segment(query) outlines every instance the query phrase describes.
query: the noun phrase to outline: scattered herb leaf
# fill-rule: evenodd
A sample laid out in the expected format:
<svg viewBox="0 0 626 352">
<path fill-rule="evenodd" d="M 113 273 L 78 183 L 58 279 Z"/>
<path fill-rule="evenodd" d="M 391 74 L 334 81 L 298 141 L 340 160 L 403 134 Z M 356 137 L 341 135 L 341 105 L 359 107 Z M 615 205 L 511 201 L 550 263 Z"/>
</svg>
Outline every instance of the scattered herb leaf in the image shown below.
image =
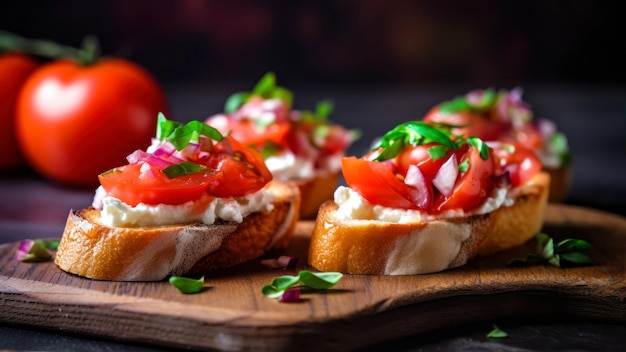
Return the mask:
<svg viewBox="0 0 626 352">
<path fill-rule="evenodd" d="M 198 279 L 194 279 L 185 277 L 177 276 L 171 276 L 169 279 L 169 283 L 175 287 L 183 293 L 187 294 L 191 294 L 200 292 L 203 288 L 204 282 L 204 276 Z"/>
<path fill-rule="evenodd" d="M 257 83 L 251 92 L 238 92 L 231 95 L 226 101 L 224 109 L 226 113 L 233 113 L 236 111 L 251 98 L 254 96 L 258 96 L 264 99 L 278 99 L 283 101 L 290 107 L 293 102 L 293 95 L 291 91 L 285 88 L 276 85 L 276 75 L 272 72 L 267 72 Z"/>
<path fill-rule="evenodd" d="M 55 250 L 58 246 L 58 241 L 56 240 L 51 241 L 37 240 L 25 240 L 20 243 L 15 255 L 16 260 L 23 262 L 39 262 L 48 261 L 52 259 L 52 255 L 48 250 Z"/>
<path fill-rule="evenodd" d="M 490 331 L 486 336 L 487 338 L 498 339 L 502 339 L 508 337 L 508 335 L 505 331 L 501 330 L 498 326 L 494 325 L 493 326 L 493 330 Z"/>
<path fill-rule="evenodd" d="M 374 160 L 382 161 L 391 159 L 398 155 L 407 145 L 411 145 L 415 146 L 428 144 L 433 142 L 454 150 L 458 149 L 459 146 L 451 139 L 451 134 L 443 129 L 435 127 L 425 122 L 419 121 L 413 121 L 404 123 L 399 125 L 384 135 L 374 149 L 383 148 L 383 152 Z"/>
<path fill-rule="evenodd" d="M 294 288 L 309 288 L 315 290 L 323 290 L 331 288 L 340 280 L 343 275 L 337 272 L 323 272 L 317 273 L 305 270 L 300 270 L 297 276 L 293 276 L 287 275 L 274 278 L 270 284 L 264 286 L 261 291 L 267 297 L 280 299 L 287 290 Z"/>
<path fill-rule="evenodd" d="M 526 258 L 516 258 L 508 262 L 508 266 L 523 265 L 533 262 L 540 263 L 544 262 L 556 267 L 561 267 L 566 264 L 585 265 L 592 264 L 593 261 L 589 254 L 585 253 L 592 248 L 590 243 L 584 240 L 578 239 L 565 239 L 555 244 L 553 239 L 544 233 L 537 233 L 535 237 L 537 241 L 537 246 L 534 253 L 529 253 Z"/>
<path fill-rule="evenodd" d="M 192 141 L 198 142 L 199 136 L 202 135 L 217 141 L 223 140 L 223 135 L 216 129 L 202 122 L 196 120 L 190 121 L 186 125 L 176 121 L 168 120 L 163 113 L 159 113 L 157 119 L 157 125 L 156 138 L 160 140 L 167 140 L 172 143 L 177 150 L 182 150 Z"/>
</svg>

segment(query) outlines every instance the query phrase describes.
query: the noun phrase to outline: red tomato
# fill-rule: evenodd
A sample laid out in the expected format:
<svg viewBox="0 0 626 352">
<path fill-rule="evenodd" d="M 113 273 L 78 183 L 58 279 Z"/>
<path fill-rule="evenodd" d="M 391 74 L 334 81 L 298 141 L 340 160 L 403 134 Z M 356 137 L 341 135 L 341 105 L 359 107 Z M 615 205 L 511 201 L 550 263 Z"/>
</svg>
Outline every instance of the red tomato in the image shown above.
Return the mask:
<svg viewBox="0 0 626 352">
<path fill-rule="evenodd" d="M 101 184 L 108 194 L 121 200 L 127 204 L 134 206 L 140 203 L 151 205 L 164 204 L 168 204 L 175 205 L 199 199 L 205 193 L 212 176 L 213 171 L 191 173 L 183 176 L 177 177 L 171 179 L 164 175 L 160 170 L 152 169 L 150 173 L 153 177 L 142 176 L 141 170 L 142 164 L 130 164 L 100 175 L 99 178 Z"/>
<path fill-rule="evenodd" d="M 459 174 L 452 193 L 448 198 L 444 198 L 440 193 L 435 201 L 434 212 L 440 212 L 457 209 L 471 210 L 481 205 L 490 194 L 494 187 L 493 178 L 496 167 L 495 158 L 491 152 L 487 160 L 482 159 L 477 148 L 465 145 L 460 149 L 464 154 L 458 161 L 459 165 L 466 160 L 470 162 L 467 170 Z"/>
<path fill-rule="evenodd" d="M 251 145 L 260 148 L 268 141 L 280 145 L 285 144 L 285 137 L 289 130 L 291 125 L 287 122 L 277 122 L 265 127 L 261 127 L 251 120 L 232 120 L 222 114 L 220 116 L 207 119 L 205 123 L 214 127 L 224 134 L 228 133 L 241 142 L 247 145 Z"/>
<path fill-rule="evenodd" d="M 503 172 L 508 171 L 512 186 L 515 187 L 525 183 L 535 175 L 540 172 L 542 168 L 542 164 L 540 160 L 532 150 L 525 147 L 519 143 L 494 143 L 492 147 L 502 173 Z"/>
<path fill-rule="evenodd" d="M 410 201 L 409 188 L 405 183 L 398 178 L 390 166 L 383 162 L 373 161 L 351 157 L 344 157 L 342 160 L 342 171 L 345 179 L 348 186 L 354 190 L 371 203 L 388 207 L 407 209 L 418 209 L 417 205 Z"/>
<path fill-rule="evenodd" d="M 222 141 L 214 145 L 214 151 L 204 159 L 194 161 L 207 166 L 207 170 L 176 177 L 170 179 L 158 169 L 153 168 L 143 176 L 141 170 L 142 164 L 130 164 L 100 175 L 99 179 L 101 184 L 108 194 L 117 198 L 132 206 L 142 203 L 151 205 L 162 204 L 168 204 L 175 205 L 197 200 L 206 194 L 217 197 L 235 197 L 258 191 L 272 179 L 272 175 L 265 165 L 260 153 L 247 147 L 228 136 Z"/>
<path fill-rule="evenodd" d="M 227 136 L 222 142 L 216 144 L 214 152 L 210 156 L 206 165 L 213 169 L 217 170 L 216 174 L 212 177 L 208 187 L 208 192 L 212 195 L 219 197 L 236 197 L 241 196 L 258 191 L 266 184 L 272 180 L 272 175 L 265 164 L 261 154 L 255 150 L 247 147 L 240 143 L 231 136 Z"/>
<path fill-rule="evenodd" d="M 0 55 L 0 124 L 3 128 L 0 128 L 0 169 L 19 167 L 23 165 L 23 160 L 20 153 L 15 135 L 15 109 L 19 91 L 24 82 L 38 64 L 36 60 L 30 56 L 24 54 L 14 53 L 8 53 Z"/>
<path fill-rule="evenodd" d="M 74 61 L 60 60 L 44 65 L 34 72 L 25 83 L 18 99 L 16 122 L 18 141 L 26 159 L 39 173 L 57 182 L 74 186 L 92 186 L 97 184 L 99 173 L 125 163 L 125 157 L 131 152 L 148 144 L 155 131 L 158 111 L 167 113 L 166 98 L 155 80 L 139 66 L 121 59 L 103 59 L 90 66 L 81 66 Z"/>
<path fill-rule="evenodd" d="M 427 182 L 432 182 L 440 168 L 449 158 L 452 153 L 458 154 L 459 153 L 451 150 L 443 157 L 434 160 L 433 161 L 428 153 L 428 148 L 433 146 L 434 144 L 430 145 L 409 146 L 399 153 L 397 157 L 397 163 L 400 173 L 404 175 L 406 174 L 410 165 L 415 165 L 419 167 Z"/>
<path fill-rule="evenodd" d="M 465 126 L 462 128 L 457 128 L 452 131 L 455 134 L 463 135 L 467 137 L 472 136 L 478 137 L 486 141 L 493 140 L 498 140 L 511 127 L 507 124 L 501 123 L 497 117 L 491 116 L 489 111 L 482 114 L 476 114 L 468 112 L 463 112 L 446 114 L 439 111 L 437 106 L 428 113 L 424 119 L 425 122 L 433 122 Z"/>
</svg>

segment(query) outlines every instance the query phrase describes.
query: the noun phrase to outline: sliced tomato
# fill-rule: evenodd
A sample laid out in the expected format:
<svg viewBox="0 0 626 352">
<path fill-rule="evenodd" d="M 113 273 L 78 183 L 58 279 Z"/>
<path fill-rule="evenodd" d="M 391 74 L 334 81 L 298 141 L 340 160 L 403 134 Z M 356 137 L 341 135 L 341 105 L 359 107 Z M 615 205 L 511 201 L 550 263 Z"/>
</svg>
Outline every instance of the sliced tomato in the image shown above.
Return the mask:
<svg viewBox="0 0 626 352">
<path fill-rule="evenodd" d="M 410 165 L 415 165 L 419 167 L 428 183 L 432 182 L 432 181 L 441 167 L 449 158 L 452 153 L 459 154 L 456 151 L 450 150 L 443 157 L 433 160 L 428 153 L 428 149 L 435 144 L 428 144 L 430 145 L 411 146 L 406 148 L 397 155 L 397 165 L 401 174 L 405 176 Z"/>
<path fill-rule="evenodd" d="M 433 211 L 437 213 L 455 209 L 472 210 L 484 203 L 485 199 L 490 195 L 493 188 L 493 176 L 496 169 L 495 159 L 491 152 L 487 160 L 481 158 L 479 149 L 465 145 L 459 150 L 464 153 L 458 162 L 460 166 L 466 160 L 470 163 L 467 170 L 459 174 L 452 193 L 447 198 L 440 194 L 436 197 Z"/>
<path fill-rule="evenodd" d="M 485 112 L 481 114 L 468 112 L 448 113 L 443 113 L 436 106 L 425 116 L 424 121 L 442 123 L 454 125 L 463 126 L 452 130 L 454 134 L 462 135 L 467 137 L 471 136 L 475 136 L 487 141 L 492 140 L 497 140 L 510 129 L 510 124 L 501 122 L 497 117 L 492 116 L 490 112 Z"/>
<path fill-rule="evenodd" d="M 208 188 L 209 194 L 219 197 L 237 197 L 258 191 L 272 180 L 272 175 L 264 162 L 262 155 L 257 151 L 247 147 L 233 138 L 232 134 L 215 145 L 215 150 L 209 156 L 205 163 L 211 169 L 217 170 L 209 183 Z"/>
<path fill-rule="evenodd" d="M 354 157 L 346 157 L 342 159 L 342 171 L 347 184 L 367 200 L 371 203 L 388 207 L 406 209 L 419 209 L 417 205 L 410 200 L 411 188 L 397 177 L 393 170 L 387 163 L 362 159 L 358 159 Z"/>
<path fill-rule="evenodd" d="M 151 205 L 165 204 L 176 205 L 196 200 L 202 197 L 205 193 L 213 174 L 212 170 L 193 173 L 169 179 L 160 170 L 150 167 L 150 171 L 142 172 L 142 166 L 146 169 L 150 166 L 143 164 L 130 164 L 99 175 L 100 183 L 109 195 L 113 196 L 132 206 L 136 206 L 140 203 Z"/>
<path fill-rule="evenodd" d="M 288 122 L 277 122 L 263 127 L 257 125 L 253 120 L 243 120 L 235 121 L 229 121 L 228 131 L 223 132 L 229 132 L 236 139 L 247 145 L 252 145 L 260 149 L 266 142 L 271 142 L 280 145 L 285 145 L 285 135 L 289 132 L 290 126 Z"/>
<path fill-rule="evenodd" d="M 534 151 L 526 147 L 520 143 L 509 143 L 503 142 L 501 143 L 493 143 L 492 146 L 495 155 L 498 160 L 498 164 L 501 173 L 508 171 L 512 187 L 516 187 L 525 183 L 542 170 L 542 166 L 541 162 Z"/>
</svg>

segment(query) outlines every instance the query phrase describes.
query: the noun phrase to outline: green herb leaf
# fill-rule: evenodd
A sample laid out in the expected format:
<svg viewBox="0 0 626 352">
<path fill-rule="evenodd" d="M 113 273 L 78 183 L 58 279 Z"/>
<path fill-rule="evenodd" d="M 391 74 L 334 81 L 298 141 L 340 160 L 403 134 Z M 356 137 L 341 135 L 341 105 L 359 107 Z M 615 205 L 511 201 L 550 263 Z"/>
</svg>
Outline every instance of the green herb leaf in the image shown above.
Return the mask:
<svg viewBox="0 0 626 352">
<path fill-rule="evenodd" d="M 183 161 L 178 164 L 174 164 L 167 167 L 161 171 L 170 179 L 186 175 L 192 173 L 206 170 L 206 167 L 200 165 L 194 162 L 188 161 Z"/>
<path fill-rule="evenodd" d="M 429 147 L 427 151 L 429 155 L 432 160 L 436 160 L 445 156 L 450 149 L 446 146 L 440 145 Z"/>
<path fill-rule="evenodd" d="M 217 141 L 223 140 L 223 136 L 217 129 L 202 122 L 194 120 L 189 122 L 185 125 L 180 125 L 174 128 L 166 137 L 168 141 L 172 143 L 177 150 L 182 150 L 192 141 L 196 142 L 199 140 L 199 136 L 202 135 Z"/>
<path fill-rule="evenodd" d="M 458 149 L 458 145 L 451 139 L 451 135 L 443 130 L 421 121 L 414 121 L 401 124 L 385 134 L 381 139 L 377 148 L 384 148 L 384 151 L 374 160 L 382 161 L 394 158 L 405 146 L 410 145 L 417 146 L 432 143 L 436 143 L 454 150 Z"/>
<path fill-rule="evenodd" d="M 293 96 L 292 92 L 285 88 L 281 87 L 275 87 L 270 93 L 263 97 L 265 97 L 271 99 L 278 99 L 284 102 L 288 105 L 287 106 L 291 107 L 293 103 Z"/>
<path fill-rule="evenodd" d="M 320 119 L 323 120 L 327 119 L 328 116 L 332 113 L 333 109 L 333 105 L 332 101 L 328 100 L 323 100 L 316 105 L 315 116 Z"/>
<path fill-rule="evenodd" d="M 479 138 L 475 137 L 471 137 L 467 139 L 468 144 L 469 144 L 475 147 L 479 150 L 480 155 L 483 160 L 487 160 L 489 155 L 489 151 L 490 149 L 488 145 L 483 141 Z"/>
<path fill-rule="evenodd" d="M 274 72 L 267 72 L 258 82 L 253 89 L 252 93 L 258 95 L 265 97 L 269 96 L 276 87 L 276 78 Z"/>
<path fill-rule="evenodd" d="M 585 240 L 575 239 L 568 239 L 561 241 L 555 245 L 553 239 L 544 233 L 537 233 L 535 236 L 537 244 L 535 253 L 529 253 L 525 259 L 518 258 L 509 261 L 508 265 L 520 265 L 534 261 L 543 262 L 559 268 L 568 263 L 579 265 L 593 264 L 592 258 L 585 252 L 591 250 L 591 244 Z"/>
<path fill-rule="evenodd" d="M 261 153 L 264 160 L 271 156 L 277 155 L 283 148 L 282 146 L 278 144 L 271 141 L 266 141 L 263 145 L 261 149 Z"/>
<path fill-rule="evenodd" d="M 227 100 L 224 108 L 226 113 L 233 113 L 239 109 L 250 97 L 252 93 L 246 92 L 239 92 L 231 95 Z"/>
<path fill-rule="evenodd" d="M 174 130 L 182 125 L 182 123 L 172 120 L 168 120 L 162 112 L 159 112 L 157 118 L 157 123 L 156 138 L 159 140 L 163 140 L 173 133 Z"/>
<path fill-rule="evenodd" d="M 47 261 L 52 259 L 52 255 L 48 250 L 47 246 L 45 242 L 41 240 L 27 240 L 21 242 L 19 247 L 16 253 L 16 259 L 25 262 L 40 262 Z"/>
<path fill-rule="evenodd" d="M 459 172 L 466 172 L 469 168 L 469 161 L 470 160 L 466 159 L 464 161 L 459 164 L 458 169 Z"/>
<path fill-rule="evenodd" d="M 44 241 L 44 244 L 47 249 L 52 250 L 57 250 L 60 243 L 60 240 L 54 239 L 52 240 L 48 240 Z"/>
<path fill-rule="evenodd" d="M 343 274 L 336 272 L 323 272 L 317 273 L 305 270 L 300 270 L 297 276 L 281 276 L 274 278 L 270 284 L 264 286 L 261 291 L 267 298 L 281 298 L 284 292 L 293 287 L 303 287 L 315 290 L 322 290 L 331 288 L 340 280 Z"/>
<path fill-rule="evenodd" d="M 196 293 L 200 292 L 203 288 L 204 282 L 204 276 L 196 280 L 196 279 L 189 278 L 177 276 L 171 276 L 169 279 L 170 284 L 177 288 L 177 289 L 183 293 L 188 294 Z"/>
<path fill-rule="evenodd" d="M 508 337 L 508 335 L 505 331 L 501 330 L 498 326 L 494 325 L 493 326 L 493 330 L 490 331 L 486 336 L 487 338 L 498 339 L 502 339 Z"/>
</svg>

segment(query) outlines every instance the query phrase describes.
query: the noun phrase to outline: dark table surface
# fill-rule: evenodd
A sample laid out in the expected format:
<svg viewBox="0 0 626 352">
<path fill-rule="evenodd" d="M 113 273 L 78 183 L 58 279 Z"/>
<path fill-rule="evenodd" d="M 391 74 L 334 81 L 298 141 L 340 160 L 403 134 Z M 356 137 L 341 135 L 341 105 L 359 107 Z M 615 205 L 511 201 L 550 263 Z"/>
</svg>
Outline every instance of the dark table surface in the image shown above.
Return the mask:
<svg viewBox="0 0 626 352">
<path fill-rule="evenodd" d="M 573 186 L 565 202 L 626 216 L 626 87 L 621 85 L 608 86 L 582 85 L 531 84 L 524 87 L 524 97 L 532 106 L 537 117 L 551 118 L 568 137 L 573 154 Z M 369 347 L 363 350 L 442 351 L 626 351 L 626 321 L 600 321 L 584 320 L 573 317 L 540 317 L 494 321 L 480 321 L 470 324 L 444 328 Z M 364 136 L 349 150 L 352 155 L 364 153 L 373 138 L 403 121 L 421 118 L 431 106 L 473 88 L 460 85 L 421 87 L 291 87 L 296 93 L 295 108 L 311 108 L 315 102 L 330 96 L 335 102 L 334 120 L 351 128 L 360 128 Z M 91 204 L 94 190 L 80 190 L 57 186 L 39 177 L 31 170 L 5 173 L 0 179 L 0 244 L 24 239 L 60 237 L 69 209 L 79 209 Z M 16 325 L 0 323 L 0 350 L 24 350 L 141 351 L 160 350 L 159 346 L 138 345 Z M 223 102 L 229 93 L 247 87 L 215 87 L 193 84 L 166 88 L 175 120 L 201 119 L 221 109 Z M 495 323 L 510 335 L 502 340 L 490 340 L 485 337 Z"/>
</svg>

